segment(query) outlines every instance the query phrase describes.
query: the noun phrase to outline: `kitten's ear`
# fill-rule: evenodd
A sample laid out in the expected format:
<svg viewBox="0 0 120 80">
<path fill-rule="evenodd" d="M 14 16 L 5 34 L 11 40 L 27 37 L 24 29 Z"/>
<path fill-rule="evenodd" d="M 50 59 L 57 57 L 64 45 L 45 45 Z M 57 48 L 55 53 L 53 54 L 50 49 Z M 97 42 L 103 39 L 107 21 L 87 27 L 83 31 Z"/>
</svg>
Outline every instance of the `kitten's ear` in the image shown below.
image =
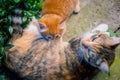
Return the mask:
<svg viewBox="0 0 120 80">
<path fill-rule="evenodd" d="M 40 32 L 43 32 L 47 30 L 47 26 L 45 24 L 38 22 L 38 24 Z"/>
<path fill-rule="evenodd" d="M 95 31 L 99 31 L 106 32 L 108 29 L 108 25 L 106 24 L 101 24 L 99 25 L 91 31 L 93 32 Z"/>
<path fill-rule="evenodd" d="M 119 44 L 120 46 L 120 37 L 111 37 L 113 41 L 112 46 L 116 46 L 116 48 Z"/>
<path fill-rule="evenodd" d="M 98 67 L 98 69 L 99 69 L 105 73 L 109 75 L 110 74 L 109 70 L 109 66 L 107 62 L 105 61 L 101 63 Z"/>
<path fill-rule="evenodd" d="M 60 29 L 65 29 L 66 27 L 66 22 L 65 21 L 60 24 Z"/>
</svg>

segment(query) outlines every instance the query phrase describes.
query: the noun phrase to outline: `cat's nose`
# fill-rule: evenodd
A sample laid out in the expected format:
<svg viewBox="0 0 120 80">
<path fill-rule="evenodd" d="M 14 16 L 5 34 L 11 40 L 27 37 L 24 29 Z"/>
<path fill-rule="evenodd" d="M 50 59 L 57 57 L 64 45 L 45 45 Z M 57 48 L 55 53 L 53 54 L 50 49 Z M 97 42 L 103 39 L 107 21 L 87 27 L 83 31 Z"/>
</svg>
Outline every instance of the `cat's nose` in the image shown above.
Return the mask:
<svg viewBox="0 0 120 80">
<path fill-rule="evenodd" d="M 59 39 L 61 37 L 60 34 L 56 34 L 55 37 L 55 39 Z"/>
<path fill-rule="evenodd" d="M 50 35 L 47 35 L 46 38 L 48 40 L 52 40 L 54 38 Z"/>
</svg>

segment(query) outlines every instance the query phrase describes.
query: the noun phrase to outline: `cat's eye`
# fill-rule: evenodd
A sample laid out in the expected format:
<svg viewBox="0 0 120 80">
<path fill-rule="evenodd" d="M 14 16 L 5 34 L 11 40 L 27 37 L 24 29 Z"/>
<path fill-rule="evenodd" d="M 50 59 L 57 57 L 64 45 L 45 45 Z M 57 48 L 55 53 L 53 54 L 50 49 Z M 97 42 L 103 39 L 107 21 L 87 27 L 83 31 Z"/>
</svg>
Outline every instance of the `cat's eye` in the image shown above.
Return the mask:
<svg viewBox="0 0 120 80">
<path fill-rule="evenodd" d="M 93 42 L 99 37 L 95 37 L 92 39 L 92 43 Z"/>
<path fill-rule="evenodd" d="M 53 39 L 52 35 L 47 35 L 46 38 L 48 40 L 52 40 Z"/>
<path fill-rule="evenodd" d="M 60 38 L 60 34 L 56 34 L 55 37 L 56 39 Z"/>
</svg>

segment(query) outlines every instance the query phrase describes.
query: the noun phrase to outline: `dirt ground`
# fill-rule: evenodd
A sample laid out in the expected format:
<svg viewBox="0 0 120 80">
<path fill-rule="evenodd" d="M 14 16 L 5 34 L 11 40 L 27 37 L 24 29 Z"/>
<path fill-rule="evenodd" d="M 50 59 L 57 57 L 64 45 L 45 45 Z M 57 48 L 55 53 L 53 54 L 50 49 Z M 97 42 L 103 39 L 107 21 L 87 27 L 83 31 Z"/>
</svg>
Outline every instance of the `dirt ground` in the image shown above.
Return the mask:
<svg viewBox="0 0 120 80">
<path fill-rule="evenodd" d="M 68 40 L 72 37 L 76 35 L 80 34 L 85 31 L 92 27 L 93 27 L 101 23 L 105 23 L 109 25 L 109 27 L 110 27 L 114 30 L 118 28 L 119 26 L 120 28 L 120 0 L 80 0 L 80 10 L 79 14 L 73 14 L 68 20 L 67 27 L 67 31 L 66 31 L 64 39 L 67 40 Z M 119 31 L 120 33 L 120 30 Z"/>
</svg>

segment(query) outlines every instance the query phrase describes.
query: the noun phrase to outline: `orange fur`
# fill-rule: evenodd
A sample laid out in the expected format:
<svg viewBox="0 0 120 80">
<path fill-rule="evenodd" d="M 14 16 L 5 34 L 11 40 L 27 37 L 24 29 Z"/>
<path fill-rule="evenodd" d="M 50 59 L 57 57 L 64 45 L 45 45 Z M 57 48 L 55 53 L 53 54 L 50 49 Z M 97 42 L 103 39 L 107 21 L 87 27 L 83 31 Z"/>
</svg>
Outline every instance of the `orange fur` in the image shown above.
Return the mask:
<svg viewBox="0 0 120 80">
<path fill-rule="evenodd" d="M 46 34 L 50 34 L 53 35 L 59 33 L 59 34 L 63 31 L 62 28 L 60 33 L 59 29 L 60 31 L 60 26 L 59 25 L 61 21 L 60 22 L 60 17 L 56 16 L 58 15 L 53 14 L 50 14 L 43 16 L 39 21 L 47 26 L 48 30 L 47 29 Z M 51 21 L 51 19 L 52 19 L 52 20 Z"/>
<path fill-rule="evenodd" d="M 23 34 L 26 36 L 23 36 L 15 41 L 14 42 L 14 47 L 9 50 L 12 51 L 17 48 L 20 49 L 20 53 L 22 53 L 26 52 L 26 51 L 30 46 L 32 42 L 31 38 L 35 39 L 35 35 L 34 37 L 32 34 L 36 33 L 31 31 L 29 34 L 25 33 Z M 26 40 L 27 40 L 27 41 L 26 42 Z"/>
<path fill-rule="evenodd" d="M 66 27 L 65 23 L 66 19 L 70 16 L 71 13 L 79 11 L 79 7 L 78 8 L 79 4 L 79 0 L 45 0 L 44 4 L 43 5 L 42 13 L 42 17 L 39 21 L 39 23 L 40 23 L 46 26 L 48 28 L 43 32 L 40 33 L 44 35 L 44 36 L 51 35 L 53 38 L 54 39 L 60 38 L 64 32 L 65 27 Z M 56 38 L 56 34 L 57 35 L 59 34 L 60 36 Z M 78 9 L 76 9 L 77 7 Z"/>
<path fill-rule="evenodd" d="M 36 30 L 30 29 L 32 30 L 29 30 L 30 24 L 36 25 L 36 24 L 33 20 L 32 22 L 28 24 L 29 27 L 25 28 L 27 29 L 24 29 L 22 36 L 23 34 L 23 36 L 17 39 L 13 42 L 14 46 L 14 47 L 9 50 L 12 51 L 13 51 L 17 48 L 21 50 L 19 51 L 21 54 L 27 51 L 27 49 L 31 46 L 32 40 L 31 39 L 35 40 L 35 39 L 39 37 L 36 35 Z"/>
<path fill-rule="evenodd" d="M 69 15 L 70 17 L 70 15 L 74 10 L 76 6 L 77 2 L 77 0 L 45 0 L 45 2 L 43 6 L 42 13 L 43 16 L 47 14 L 56 14 L 62 17 L 63 20 L 67 18 Z"/>
</svg>

